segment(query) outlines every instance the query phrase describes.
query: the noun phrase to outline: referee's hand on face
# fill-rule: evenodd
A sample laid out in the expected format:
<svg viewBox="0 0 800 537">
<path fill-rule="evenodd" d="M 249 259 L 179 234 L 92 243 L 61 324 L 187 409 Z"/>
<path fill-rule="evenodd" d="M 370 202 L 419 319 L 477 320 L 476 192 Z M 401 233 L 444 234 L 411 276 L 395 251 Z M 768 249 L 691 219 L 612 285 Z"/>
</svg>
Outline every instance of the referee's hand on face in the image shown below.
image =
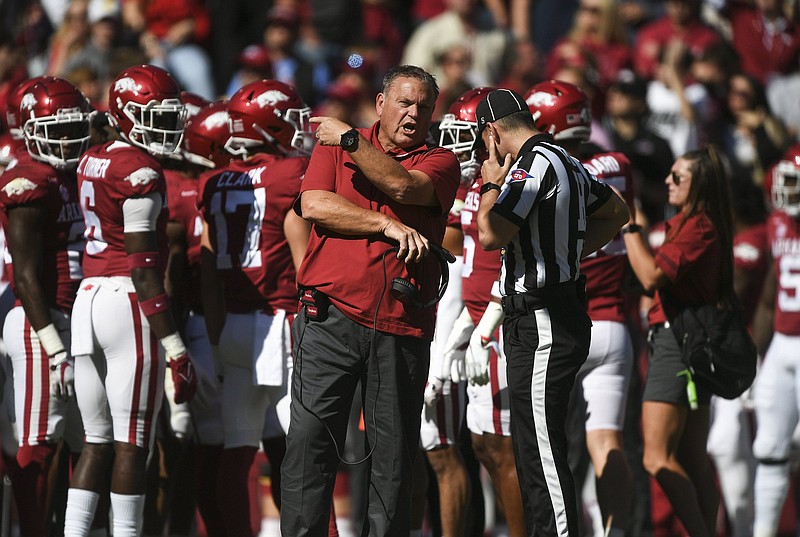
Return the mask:
<svg viewBox="0 0 800 537">
<path fill-rule="evenodd" d="M 482 163 L 481 174 L 484 184 L 490 182 L 502 187 L 505 181 L 505 178 L 513 162 L 511 154 L 506 155 L 500 163 L 499 156 L 492 131 L 487 127 L 489 141 L 486 145 L 488 150 L 488 158 Z"/>
</svg>

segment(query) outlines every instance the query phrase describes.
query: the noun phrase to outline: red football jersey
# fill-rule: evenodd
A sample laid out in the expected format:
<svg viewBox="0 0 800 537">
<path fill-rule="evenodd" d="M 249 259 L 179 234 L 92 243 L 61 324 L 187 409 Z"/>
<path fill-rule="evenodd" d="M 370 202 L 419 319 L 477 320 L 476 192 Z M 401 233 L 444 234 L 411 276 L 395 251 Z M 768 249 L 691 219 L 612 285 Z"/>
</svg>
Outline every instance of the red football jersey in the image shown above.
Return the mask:
<svg viewBox="0 0 800 537">
<path fill-rule="evenodd" d="M 186 288 L 188 292 L 184 298 L 184 302 L 192 311 L 202 311 L 200 290 L 201 288 L 200 267 L 201 238 L 203 230 L 202 216 L 196 205 L 199 185 L 199 179 L 186 177 L 173 170 L 163 170 L 167 184 L 168 212 L 168 221 L 181 225 L 185 231 L 185 239 L 187 247 L 188 277 Z"/>
<path fill-rule="evenodd" d="M 752 272 L 752 285 L 739 296 L 743 309 L 744 318 L 748 326 L 751 324 L 759 301 L 763 285 L 768 269 L 769 243 L 767 239 L 767 224 L 763 223 L 749 227 L 735 234 L 733 240 L 733 256 L 734 268 L 746 271 Z"/>
<path fill-rule="evenodd" d="M 78 184 L 81 207 L 86 227 L 85 236 L 87 240 L 83 264 L 85 277 L 110 276 L 130 276 L 124 241 L 123 204 L 126 199 L 154 193 L 160 194 L 163 201 L 163 209 L 158 217 L 156 230 L 159 249 L 159 264 L 162 272 L 166 264 L 167 253 L 166 220 L 166 184 L 161 166 L 156 159 L 145 152 L 122 141 L 115 141 L 90 148 L 82 157 L 78 166 Z"/>
<path fill-rule="evenodd" d="M 475 325 L 479 322 L 491 297 L 491 289 L 494 282 L 498 280 L 502 263 L 499 251 L 486 251 L 479 245 L 477 221 L 476 217 L 480 202 L 480 195 L 479 191 L 482 184 L 482 180 L 479 176 L 470 187 L 466 194 L 464 205 L 461 212 L 461 225 L 464 236 L 462 278 L 462 299 Z"/>
<path fill-rule="evenodd" d="M 783 212 L 775 210 L 771 213 L 768 220 L 767 234 L 773 260 L 773 267 L 777 282 L 774 317 L 774 330 L 783 334 L 794 336 L 800 335 L 800 223 Z"/>
<path fill-rule="evenodd" d="M 623 287 L 627 263 L 626 249 L 622 235 L 618 233 L 613 239 L 599 250 L 584 259 L 581 264 L 581 272 L 587 277 L 586 288 L 588 300 L 588 314 L 592 320 L 625 321 Z M 634 202 L 633 180 L 630 161 L 622 153 L 610 152 L 596 154 L 582 161 L 586 169 L 598 179 L 614 188 L 620 193 L 632 209 Z"/>
<path fill-rule="evenodd" d="M 35 203 L 42 204 L 47 210 L 47 219 L 44 224 L 43 233 L 42 271 L 41 276 L 46 300 L 49 305 L 70 313 L 78 286 L 82 278 L 81 261 L 84 245 L 83 238 L 84 226 L 78 203 L 77 187 L 74 175 L 58 171 L 46 164 L 29 159 L 23 159 L 0 176 L 0 222 L 5 230 L 8 225 L 7 211 L 14 207 Z M 13 284 L 13 250 L 8 261 L 9 275 Z"/>
<path fill-rule="evenodd" d="M 226 306 L 230 312 L 241 313 L 262 309 L 283 309 L 290 312 L 296 312 L 298 302 L 295 272 L 290 249 L 283 230 L 285 217 L 299 194 L 303 175 L 308 164 L 308 158 L 278 158 L 263 153 L 243 162 L 234 162 L 230 166 L 204 174 L 200 180 L 198 204 L 208 228 L 210 240 L 217 254 L 217 265 L 224 283 Z"/>
</svg>

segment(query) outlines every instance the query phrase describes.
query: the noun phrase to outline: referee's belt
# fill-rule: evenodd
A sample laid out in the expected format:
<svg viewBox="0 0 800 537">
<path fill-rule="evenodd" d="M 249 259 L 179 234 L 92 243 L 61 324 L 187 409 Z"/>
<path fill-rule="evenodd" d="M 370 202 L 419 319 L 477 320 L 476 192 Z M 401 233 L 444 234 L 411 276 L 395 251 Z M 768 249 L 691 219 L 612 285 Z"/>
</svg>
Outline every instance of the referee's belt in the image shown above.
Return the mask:
<svg viewBox="0 0 800 537">
<path fill-rule="evenodd" d="M 548 307 L 554 306 L 557 301 L 561 299 L 577 297 L 581 302 L 585 303 L 585 277 L 581 276 L 579 280 L 561 283 L 553 286 L 543 288 L 539 288 L 520 293 L 505 296 L 501 299 L 503 310 L 505 315 L 524 314 Z"/>
</svg>

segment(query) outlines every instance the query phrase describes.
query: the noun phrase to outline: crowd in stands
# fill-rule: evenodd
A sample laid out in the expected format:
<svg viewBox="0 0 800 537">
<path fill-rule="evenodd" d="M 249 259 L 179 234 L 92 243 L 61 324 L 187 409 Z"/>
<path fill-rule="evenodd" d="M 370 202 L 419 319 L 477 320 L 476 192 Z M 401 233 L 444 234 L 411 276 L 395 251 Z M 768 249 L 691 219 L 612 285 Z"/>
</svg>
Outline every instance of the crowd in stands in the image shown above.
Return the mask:
<svg viewBox="0 0 800 537">
<path fill-rule="evenodd" d="M 800 139 L 800 5 L 794 0 L 27 0 L 0 2 L 0 110 L 5 121 L 9 96 L 24 79 L 49 74 L 70 80 L 100 113 L 108 110 L 109 87 L 120 72 L 134 65 L 151 64 L 168 70 L 184 90 L 209 101 L 229 98 L 248 83 L 267 78 L 290 84 L 315 115 L 334 117 L 354 127 L 370 128 L 376 120 L 375 98 L 387 69 L 400 64 L 418 65 L 435 76 L 441 91 L 434 112 L 434 122 L 441 121 L 456 100 L 472 88 L 487 86 L 512 89 L 524 95 L 537 83 L 554 78 L 580 87 L 591 100 L 591 142 L 602 150 L 623 153 L 630 161 L 636 199 L 636 222 L 643 227 L 650 248 L 658 249 L 664 237 L 664 222 L 676 214 L 665 183 L 676 159 L 712 144 L 720 150 L 732 191 L 734 233 L 765 225 L 774 167 Z M 712 421 L 707 450 L 716 467 L 726 522 L 717 525 L 719 535 L 753 535 L 756 459 L 751 448 L 756 429 L 749 394 L 734 402 L 712 400 Z M 650 479 L 642 455 L 641 397 L 647 366 L 647 299 L 639 302 L 636 288 L 629 321 L 636 354 L 625 427 L 625 447 L 631 468 L 634 490 L 628 535 L 687 535 L 655 480 Z M 754 313 L 761 294 L 767 245 L 734 242 L 734 286 L 747 311 Z M 484 519 L 501 527 L 502 516 L 484 508 L 478 481 L 472 480 L 473 510 L 467 515 L 465 535 L 484 535 Z M 584 497 L 585 535 L 602 535 L 596 498 Z M 355 489 L 352 502 L 337 494 L 339 523 L 361 504 Z M 780 532 L 794 536 L 798 525 L 791 513 L 780 521 Z M 468 466 L 478 467 L 467 441 L 463 447 Z M 570 444 L 586 456 L 583 439 Z M 436 532 L 439 524 L 430 516 L 426 527 Z"/>
</svg>

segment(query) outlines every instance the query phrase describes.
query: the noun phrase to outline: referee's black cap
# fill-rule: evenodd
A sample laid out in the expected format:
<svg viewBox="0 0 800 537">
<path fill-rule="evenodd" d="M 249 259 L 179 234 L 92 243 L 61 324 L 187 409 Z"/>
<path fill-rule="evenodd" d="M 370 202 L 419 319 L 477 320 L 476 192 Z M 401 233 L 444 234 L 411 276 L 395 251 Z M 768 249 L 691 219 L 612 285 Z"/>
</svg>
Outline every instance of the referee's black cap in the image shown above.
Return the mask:
<svg viewBox="0 0 800 537">
<path fill-rule="evenodd" d="M 513 90 L 505 89 L 499 89 L 489 92 L 479 103 L 476 108 L 477 131 L 477 137 L 472 149 L 476 149 L 484 147 L 481 135 L 487 124 L 498 120 L 509 115 L 522 111 L 529 111 L 528 106 L 523 96 Z"/>
</svg>

